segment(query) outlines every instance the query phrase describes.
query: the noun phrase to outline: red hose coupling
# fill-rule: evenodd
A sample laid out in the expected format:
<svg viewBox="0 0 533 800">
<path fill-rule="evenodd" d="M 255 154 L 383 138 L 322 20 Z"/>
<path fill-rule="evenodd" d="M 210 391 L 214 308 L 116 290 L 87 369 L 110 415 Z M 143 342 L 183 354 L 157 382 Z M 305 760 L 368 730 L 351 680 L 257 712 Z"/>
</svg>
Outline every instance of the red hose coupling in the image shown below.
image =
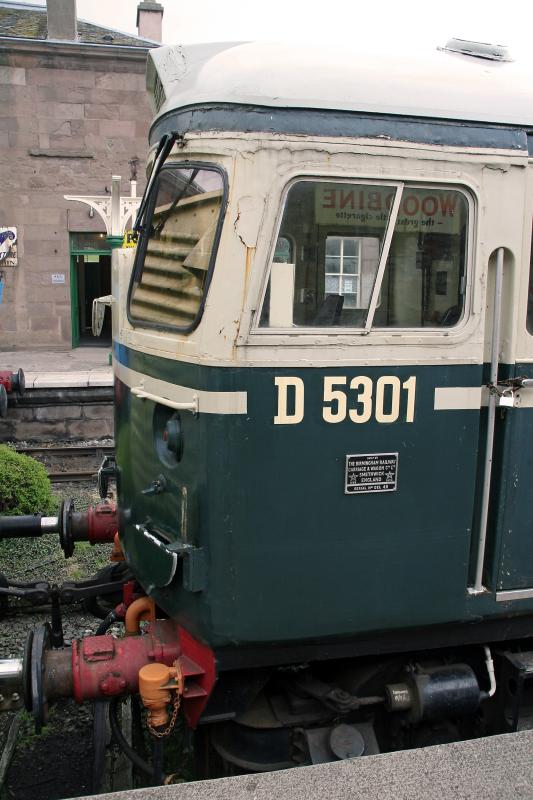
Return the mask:
<svg viewBox="0 0 533 800">
<path fill-rule="evenodd" d="M 170 620 L 158 621 L 147 627 L 142 635 L 126 637 L 121 640 L 110 635 L 86 637 L 72 642 L 72 661 L 73 695 L 78 704 L 84 701 L 122 694 L 130 694 L 138 691 L 138 675 L 141 667 L 152 662 L 162 663 L 169 666 L 179 658 L 181 651 L 177 626 Z"/>
<path fill-rule="evenodd" d="M 102 543 L 113 542 L 114 537 L 118 530 L 118 515 L 116 503 L 108 502 L 102 502 L 95 506 L 89 507 L 87 511 L 87 522 L 88 540 L 92 545 Z"/>
</svg>

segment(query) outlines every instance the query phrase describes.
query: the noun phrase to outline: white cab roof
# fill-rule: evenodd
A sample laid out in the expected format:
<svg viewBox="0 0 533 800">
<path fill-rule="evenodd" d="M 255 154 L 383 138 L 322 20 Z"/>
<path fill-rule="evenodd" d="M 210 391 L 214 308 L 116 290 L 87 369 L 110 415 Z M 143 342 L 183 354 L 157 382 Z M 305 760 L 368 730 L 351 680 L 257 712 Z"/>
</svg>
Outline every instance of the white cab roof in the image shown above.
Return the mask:
<svg viewBox="0 0 533 800">
<path fill-rule="evenodd" d="M 205 104 L 226 103 L 285 108 L 330 109 L 431 118 L 533 126 L 533 62 L 526 64 L 509 61 L 497 61 L 435 49 L 428 52 L 378 55 L 365 54 L 356 46 L 350 49 L 330 46 L 251 42 L 162 47 L 151 51 L 147 71 L 147 84 L 159 116 L 169 110 Z"/>
</svg>

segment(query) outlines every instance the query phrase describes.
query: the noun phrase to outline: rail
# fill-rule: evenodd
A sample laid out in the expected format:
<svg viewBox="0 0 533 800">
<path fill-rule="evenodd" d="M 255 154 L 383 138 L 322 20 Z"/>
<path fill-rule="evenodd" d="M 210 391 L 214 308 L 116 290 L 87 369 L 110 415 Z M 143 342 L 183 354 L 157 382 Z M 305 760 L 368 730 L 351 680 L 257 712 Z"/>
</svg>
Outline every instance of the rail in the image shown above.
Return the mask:
<svg viewBox="0 0 533 800">
<path fill-rule="evenodd" d="M 27 446 L 15 448 L 17 452 L 40 459 L 49 457 L 54 459 L 84 458 L 95 458 L 101 461 L 105 455 L 112 455 L 115 449 L 114 444 L 99 444 L 95 445 L 72 445 L 50 446 Z M 92 480 L 97 477 L 99 464 L 89 469 L 65 470 L 58 470 L 54 467 L 47 467 L 47 473 L 51 483 L 76 482 L 82 482 Z"/>
</svg>

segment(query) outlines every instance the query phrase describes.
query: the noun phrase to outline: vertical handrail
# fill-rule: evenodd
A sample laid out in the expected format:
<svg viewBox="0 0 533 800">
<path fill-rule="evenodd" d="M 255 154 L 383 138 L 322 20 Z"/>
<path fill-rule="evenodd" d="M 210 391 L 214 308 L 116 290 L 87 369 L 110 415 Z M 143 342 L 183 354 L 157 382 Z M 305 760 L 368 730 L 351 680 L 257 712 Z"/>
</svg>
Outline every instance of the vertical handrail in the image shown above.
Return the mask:
<svg viewBox="0 0 533 800">
<path fill-rule="evenodd" d="M 483 570 L 484 566 L 487 534 L 493 455 L 496 407 L 498 399 L 495 392 L 491 391 L 489 395 L 485 459 L 481 505 L 480 528 L 474 585 L 469 591 L 473 594 L 480 594 L 483 590 Z M 493 319 L 491 351 L 490 384 L 496 386 L 498 379 L 501 321 L 504 255 L 504 248 L 500 247 L 497 251 L 495 281 Z"/>
</svg>

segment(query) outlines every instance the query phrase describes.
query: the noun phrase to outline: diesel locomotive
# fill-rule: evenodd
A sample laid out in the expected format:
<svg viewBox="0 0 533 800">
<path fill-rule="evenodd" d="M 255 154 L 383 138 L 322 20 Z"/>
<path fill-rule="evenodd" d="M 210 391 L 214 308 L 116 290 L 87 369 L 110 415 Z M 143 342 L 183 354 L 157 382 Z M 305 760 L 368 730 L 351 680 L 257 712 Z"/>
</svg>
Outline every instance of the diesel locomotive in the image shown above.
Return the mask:
<svg viewBox="0 0 533 800">
<path fill-rule="evenodd" d="M 57 601 L 111 594 L 116 605 L 97 634 L 64 646 L 56 625 L 40 627 L 29 638 L 22 677 L 26 701 L 41 722 L 55 696 L 98 701 L 139 694 L 149 710 L 149 727 L 159 742 L 183 709 L 203 773 L 270 770 L 515 730 L 528 724 L 533 694 L 533 555 L 530 486 L 533 463 L 533 302 L 530 276 L 533 210 L 533 74 L 498 47 L 456 40 L 426 55 L 374 57 L 333 49 L 251 43 L 161 47 L 148 55 L 147 85 L 155 116 L 150 133 L 149 181 L 134 224 L 138 246 L 114 251 L 112 303 L 116 405 L 116 459 L 101 467 L 101 494 L 115 478 L 118 498 L 80 515 L 67 503 L 57 519 L 3 520 L 3 536 L 59 530 L 66 554 L 80 537 L 95 542 L 115 538 L 115 565 L 101 580 L 62 588 Z M 106 623 L 123 618 L 126 636 L 109 636 Z"/>
</svg>

